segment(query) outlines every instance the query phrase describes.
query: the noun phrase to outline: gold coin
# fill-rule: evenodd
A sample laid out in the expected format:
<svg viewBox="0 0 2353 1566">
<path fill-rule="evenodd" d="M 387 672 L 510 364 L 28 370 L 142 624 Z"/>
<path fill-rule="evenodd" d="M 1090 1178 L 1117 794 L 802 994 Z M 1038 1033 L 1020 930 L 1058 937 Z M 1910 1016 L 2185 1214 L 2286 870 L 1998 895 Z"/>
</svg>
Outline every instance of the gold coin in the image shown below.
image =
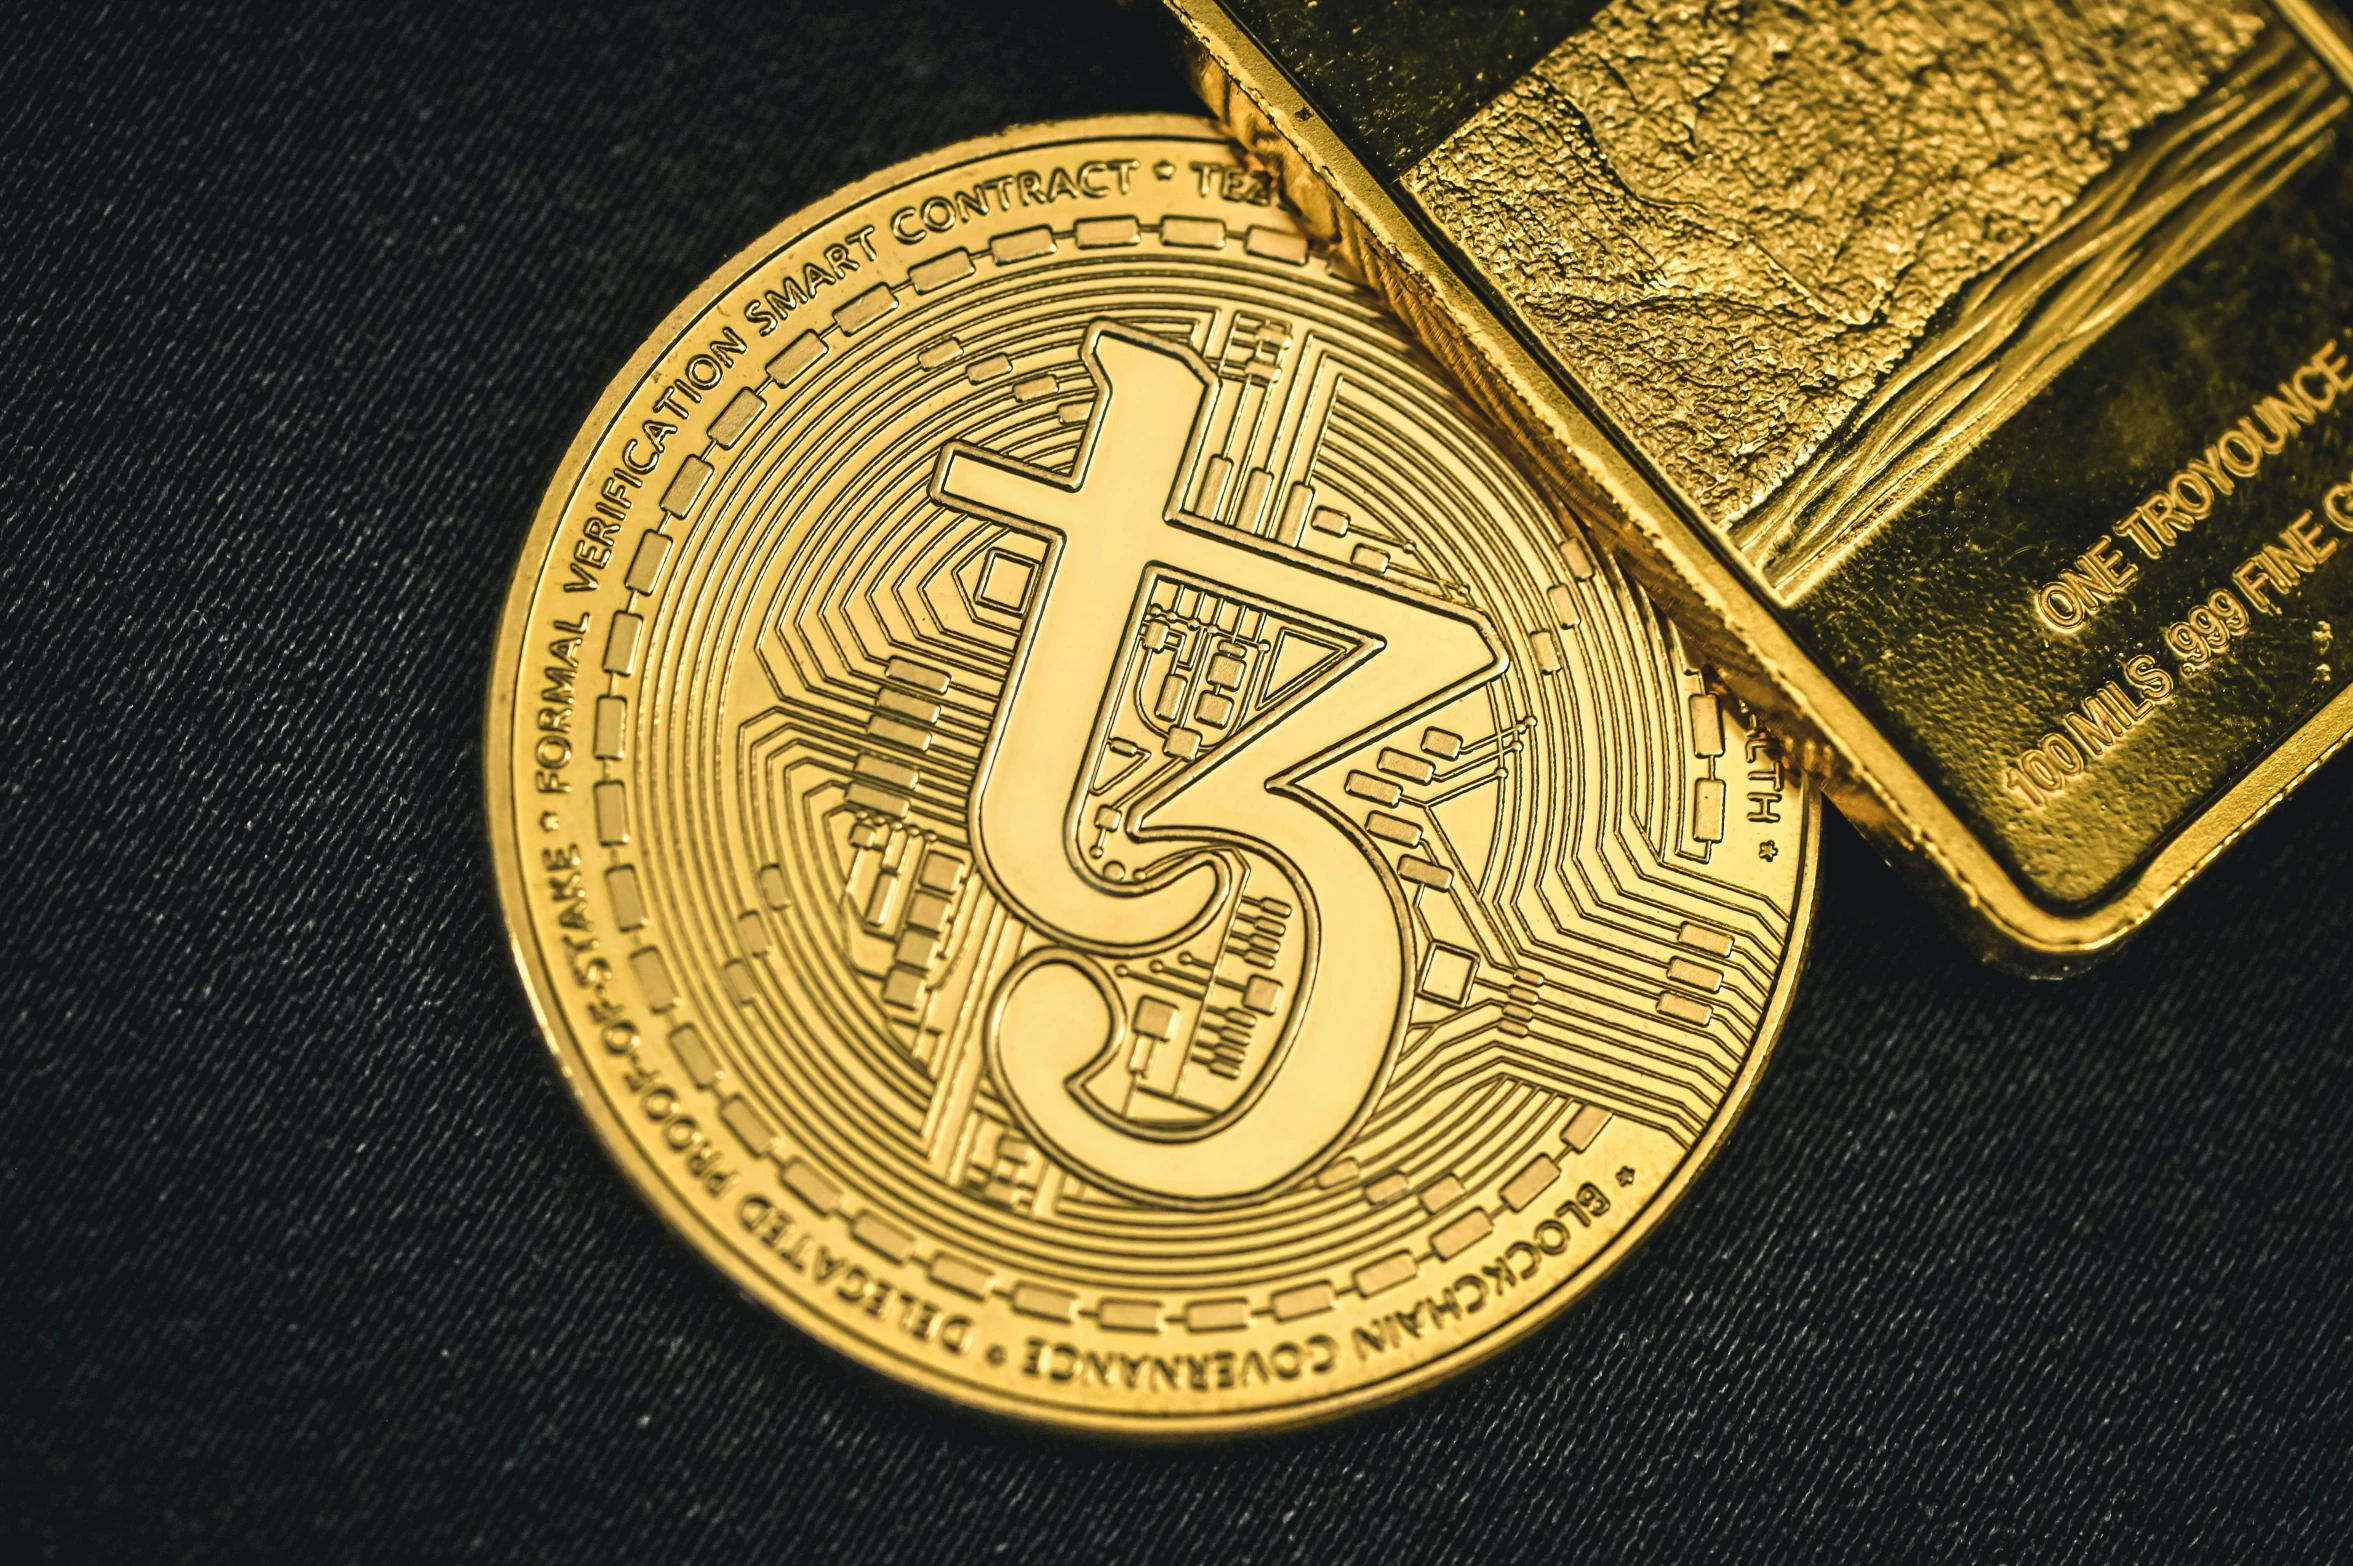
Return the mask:
<svg viewBox="0 0 2353 1566">
<path fill-rule="evenodd" d="M 610 387 L 547 492 L 511 589 L 492 683 L 486 759 L 497 874 L 517 958 L 554 1053 L 609 1151 L 658 1212 L 745 1291 L 853 1358 L 921 1387 L 999 1412 L 1090 1430 L 1177 1435 L 1293 1424 L 1402 1394 L 1519 1337 L 1589 1286 L 1682 1192 L 1743 1104 L 1782 1021 L 1810 916 L 1817 806 L 1611 560 L 1547 507 L 1390 317 L 1325 259 L 1208 122 L 1160 116 L 1031 127 L 903 164 L 793 217 L 699 288 Z"/>
</svg>

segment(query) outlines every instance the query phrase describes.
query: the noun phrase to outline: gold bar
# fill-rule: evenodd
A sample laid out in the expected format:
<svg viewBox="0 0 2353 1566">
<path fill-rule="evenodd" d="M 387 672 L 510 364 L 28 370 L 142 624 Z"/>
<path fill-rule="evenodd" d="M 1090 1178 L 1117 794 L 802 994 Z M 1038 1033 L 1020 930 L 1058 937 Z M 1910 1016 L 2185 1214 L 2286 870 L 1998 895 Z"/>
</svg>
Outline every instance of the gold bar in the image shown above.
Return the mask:
<svg viewBox="0 0 2353 1566">
<path fill-rule="evenodd" d="M 2131 931 L 2353 731 L 2353 658 L 2334 644 L 2353 602 L 2353 127 L 2346 41 L 2306 0 L 2136 0 L 2115 8 L 1877 0 L 1815 10 L 1687 7 L 1662 0 L 1455 6 L 1444 18 L 1368 0 L 1169 0 L 1202 93 L 1345 263 L 1373 283 L 1507 430 L 1564 506 L 1612 539 L 1735 687 L 1792 739 L 1791 755 L 1986 954 L 2046 974 L 2079 968 Z"/>
</svg>

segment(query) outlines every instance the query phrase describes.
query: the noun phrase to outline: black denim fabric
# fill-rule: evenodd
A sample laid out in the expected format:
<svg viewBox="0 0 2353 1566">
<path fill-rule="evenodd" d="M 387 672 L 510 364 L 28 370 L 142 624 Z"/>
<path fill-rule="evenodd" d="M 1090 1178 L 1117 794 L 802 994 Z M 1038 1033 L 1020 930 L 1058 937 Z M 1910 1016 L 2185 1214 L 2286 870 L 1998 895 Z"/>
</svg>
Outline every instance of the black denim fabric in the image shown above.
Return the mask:
<svg viewBox="0 0 2353 1566">
<path fill-rule="evenodd" d="M 8 675 L 0 716 L 0 1019 L 0 1554 L 11 1560 L 1261 1561 L 2324 1559 L 2347 1551 L 2353 1194 L 2352 765 L 2326 768 L 2109 966 L 2065 985 L 2031 985 L 1980 969 L 1843 826 L 1830 826 L 1815 956 L 1777 1060 L 1725 1151 L 1667 1225 L 1594 1295 L 1504 1360 L 1392 1409 L 1305 1434 L 1177 1451 L 1045 1438 L 938 1405 L 858 1371 L 737 1297 L 654 1221 L 589 1137 L 546 1059 L 510 968 L 485 866 L 477 731 L 496 609 L 538 491 L 607 378 L 680 297 L 774 220 L 886 162 L 1019 119 L 1191 105 L 1132 16 L 1007 3 L 361 6 L 322 0 L 280 10 L 23 7 L 0 29 L 0 581 Z"/>
</svg>

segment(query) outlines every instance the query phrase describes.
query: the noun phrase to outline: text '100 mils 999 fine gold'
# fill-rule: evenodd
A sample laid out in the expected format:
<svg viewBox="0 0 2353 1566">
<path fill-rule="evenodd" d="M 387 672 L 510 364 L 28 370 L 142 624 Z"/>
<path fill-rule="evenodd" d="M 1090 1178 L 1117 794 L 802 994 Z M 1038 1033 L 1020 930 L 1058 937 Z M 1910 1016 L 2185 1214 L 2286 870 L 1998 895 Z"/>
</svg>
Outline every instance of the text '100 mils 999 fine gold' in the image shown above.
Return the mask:
<svg viewBox="0 0 2353 1566">
<path fill-rule="evenodd" d="M 606 1148 L 673 1228 L 752 1295 L 858 1361 L 970 1404 L 1077 1428 L 1174 1435 L 1292 1424 L 1400 1394 L 1518 1337 L 1579 1293 L 1645 1232 L 1703 1165 L 1757 1079 L 1794 984 L 1811 904 L 1817 806 L 1612 561 L 1552 512 L 1369 294 L 1311 251 L 1295 220 L 1207 122 L 1155 117 L 1035 127 L 898 166 L 781 225 L 696 291 L 609 389 L 548 491 L 510 593 L 491 691 L 487 764 L 497 872 L 518 961 L 554 1051 Z"/>
</svg>

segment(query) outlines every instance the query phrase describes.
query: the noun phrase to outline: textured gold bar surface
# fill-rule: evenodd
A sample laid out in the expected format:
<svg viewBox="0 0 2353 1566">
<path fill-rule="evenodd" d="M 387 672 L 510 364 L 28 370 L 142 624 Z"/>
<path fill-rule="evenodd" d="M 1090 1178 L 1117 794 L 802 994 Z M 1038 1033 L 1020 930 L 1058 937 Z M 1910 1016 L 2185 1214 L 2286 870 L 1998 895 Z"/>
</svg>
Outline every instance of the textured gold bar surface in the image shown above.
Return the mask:
<svg viewBox="0 0 2353 1566">
<path fill-rule="evenodd" d="M 1566 507 L 1611 535 L 1751 699 L 1788 727 L 1839 803 L 1932 893 L 1982 949 L 2038 971 L 2065 971 L 2114 943 L 2345 738 L 2353 712 L 2339 635 L 2353 604 L 2353 198 L 2342 40 L 2305 4 L 2155 0 L 2098 8 L 1883 1 L 1766 11 L 1632 0 L 1547 14 L 1548 42 L 1482 22 L 1494 72 L 1356 19 L 1278 0 L 1169 1 L 1192 40 L 1202 90 L 1343 255 L 1386 293 L 1551 480 Z M 1445 105 L 1481 81 L 1488 95 L 1448 127 L 1383 109 L 1424 70 Z"/>
<path fill-rule="evenodd" d="M 1667 0 L 1619 0 L 1405 172 L 1403 187 L 1705 520 L 1729 531 L 1768 582 L 1784 591 L 1832 546 L 1891 513 L 2092 338 L 2086 317 L 2142 296 L 2211 235 L 2182 229 L 2241 218 L 2344 108 L 2317 62 L 2253 11 L 2172 1 L 2087 15 L 2054 3 L 1968 8 L 1879 0 L 1768 28 L 1738 10 L 1699 10 Z M 1903 471 L 1892 495 L 1838 496 L 1833 460 L 1877 421 L 1902 423 L 1911 440 L 1864 448 L 1848 466 Z M 2097 284 L 2054 299 L 2084 268 L 2076 249 L 2102 256 Z M 2173 116 L 2212 87 L 2205 113 Z"/>
</svg>

